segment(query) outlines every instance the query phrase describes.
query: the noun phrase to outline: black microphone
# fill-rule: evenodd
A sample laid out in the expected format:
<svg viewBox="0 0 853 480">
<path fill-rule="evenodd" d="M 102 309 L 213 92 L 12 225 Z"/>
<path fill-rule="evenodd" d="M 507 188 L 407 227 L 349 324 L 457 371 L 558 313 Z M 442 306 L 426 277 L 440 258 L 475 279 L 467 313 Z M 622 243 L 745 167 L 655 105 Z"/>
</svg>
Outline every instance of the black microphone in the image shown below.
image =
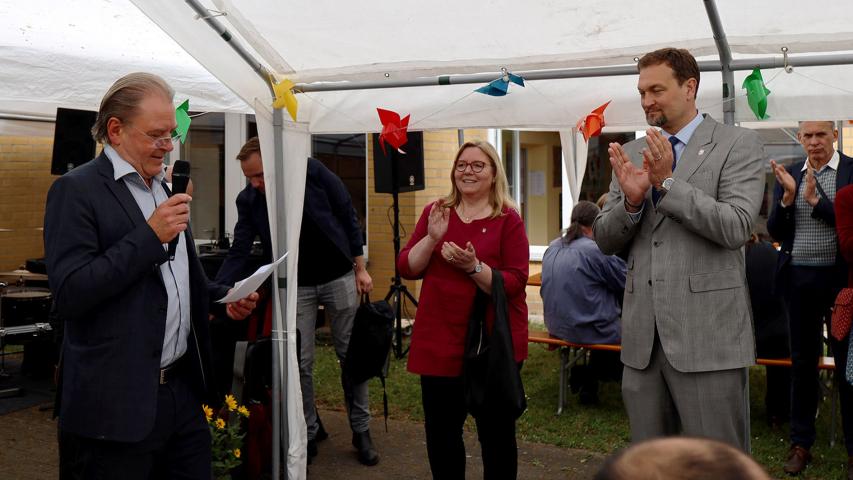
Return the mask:
<svg viewBox="0 0 853 480">
<path fill-rule="evenodd" d="M 185 193 L 187 189 L 190 178 L 190 165 L 187 161 L 177 160 L 172 168 L 172 194 Z M 170 241 L 168 247 L 169 260 L 174 260 L 176 250 L 180 235 L 179 233 L 175 238 Z"/>
</svg>

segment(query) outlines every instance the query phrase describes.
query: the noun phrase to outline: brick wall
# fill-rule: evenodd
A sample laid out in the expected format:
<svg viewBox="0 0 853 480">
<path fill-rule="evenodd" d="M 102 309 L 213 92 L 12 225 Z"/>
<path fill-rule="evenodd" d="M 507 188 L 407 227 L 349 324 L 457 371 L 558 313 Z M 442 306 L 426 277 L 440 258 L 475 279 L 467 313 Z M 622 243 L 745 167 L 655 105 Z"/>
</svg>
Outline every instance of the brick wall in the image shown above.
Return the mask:
<svg viewBox="0 0 853 480">
<path fill-rule="evenodd" d="M 40 258 L 44 256 L 42 228 L 47 191 L 56 177 L 50 174 L 53 138 L 36 136 L 0 136 L 0 229 L 12 229 L 10 232 L 0 231 L 0 271 L 13 270 L 24 264 L 27 258 Z"/>
</svg>

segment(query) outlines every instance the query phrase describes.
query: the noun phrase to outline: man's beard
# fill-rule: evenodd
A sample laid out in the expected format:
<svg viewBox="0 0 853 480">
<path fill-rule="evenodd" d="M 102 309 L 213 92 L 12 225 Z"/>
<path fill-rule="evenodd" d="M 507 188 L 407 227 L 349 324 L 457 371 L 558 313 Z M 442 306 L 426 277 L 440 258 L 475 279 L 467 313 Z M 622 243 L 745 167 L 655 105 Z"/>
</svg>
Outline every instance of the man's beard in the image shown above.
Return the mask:
<svg viewBox="0 0 853 480">
<path fill-rule="evenodd" d="M 657 127 L 662 127 L 667 124 L 668 120 L 665 114 L 661 110 L 660 112 L 646 113 L 647 122 L 650 126 Z"/>
</svg>

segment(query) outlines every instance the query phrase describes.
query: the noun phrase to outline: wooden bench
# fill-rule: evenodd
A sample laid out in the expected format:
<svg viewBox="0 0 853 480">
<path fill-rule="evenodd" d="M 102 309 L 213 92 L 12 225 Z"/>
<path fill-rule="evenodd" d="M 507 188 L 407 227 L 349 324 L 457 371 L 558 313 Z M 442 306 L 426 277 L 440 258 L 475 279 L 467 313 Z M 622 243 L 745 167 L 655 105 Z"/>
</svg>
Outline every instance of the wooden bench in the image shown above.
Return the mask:
<svg viewBox="0 0 853 480">
<path fill-rule="evenodd" d="M 605 344 L 582 344 L 570 342 L 550 335 L 547 331 L 530 330 L 528 336 L 528 342 L 548 345 L 549 350 L 560 350 L 559 386 L 559 393 L 557 415 L 561 414 L 567 402 L 567 386 L 571 367 L 577 364 L 581 359 L 585 359 L 588 352 L 593 350 L 614 351 L 621 351 L 621 345 Z M 782 366 L 791 367 L 791 359 L 768 359 L 758 358 L 755 364 L 767 366 Z M 820 370 L 834 370 L 835 364 L 833 357 L 821 357 L 818 364 Z M 835 417 L 836 402 L 833 385 L 832 410 L 832 416 Z"/>
</svg>

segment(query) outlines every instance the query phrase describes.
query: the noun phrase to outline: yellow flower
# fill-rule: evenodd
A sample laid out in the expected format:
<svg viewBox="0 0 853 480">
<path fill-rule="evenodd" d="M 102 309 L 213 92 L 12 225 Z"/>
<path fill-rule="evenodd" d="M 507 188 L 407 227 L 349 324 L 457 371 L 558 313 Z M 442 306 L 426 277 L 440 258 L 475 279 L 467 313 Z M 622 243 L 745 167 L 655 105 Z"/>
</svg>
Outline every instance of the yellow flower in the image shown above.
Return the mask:
<svg viewBox="0 0 853 480">
<path fill-rule="evenodd" d="M 233 451 L 235 458 L 240 458 L 241 454 L 241 452 L 239 448 Z"/>
<path fill-rule="evenodd" d="M 212 408 L 204 404 L 203 405 L 203 410 L 207 421 L 209 424 L 211 420 L 213 415 L 213 411 Z"/>
<path fill-rule="evenodd" d="M 241 405 L 241 406 L 238 407 L 238 413 L 246 418 L 248 418 L 250 414 L 250 413 L 246 407 Z"/>
<path fill-rule="evenodd" d="M 229 411 L 234 411 L 237 407 L 237 403 L 235 399 L 232 395 L 226 395 L 225 398 L 225 402 L 227 406 Z"/>
<path fill-rule="evenodd" d="M 216 428 L 222 430 L 220 429 L 224 429 L 225 425 L 225 421 L 223 419 L 219 418 L 218 418 L 215 423 Z"/>
</svg>

